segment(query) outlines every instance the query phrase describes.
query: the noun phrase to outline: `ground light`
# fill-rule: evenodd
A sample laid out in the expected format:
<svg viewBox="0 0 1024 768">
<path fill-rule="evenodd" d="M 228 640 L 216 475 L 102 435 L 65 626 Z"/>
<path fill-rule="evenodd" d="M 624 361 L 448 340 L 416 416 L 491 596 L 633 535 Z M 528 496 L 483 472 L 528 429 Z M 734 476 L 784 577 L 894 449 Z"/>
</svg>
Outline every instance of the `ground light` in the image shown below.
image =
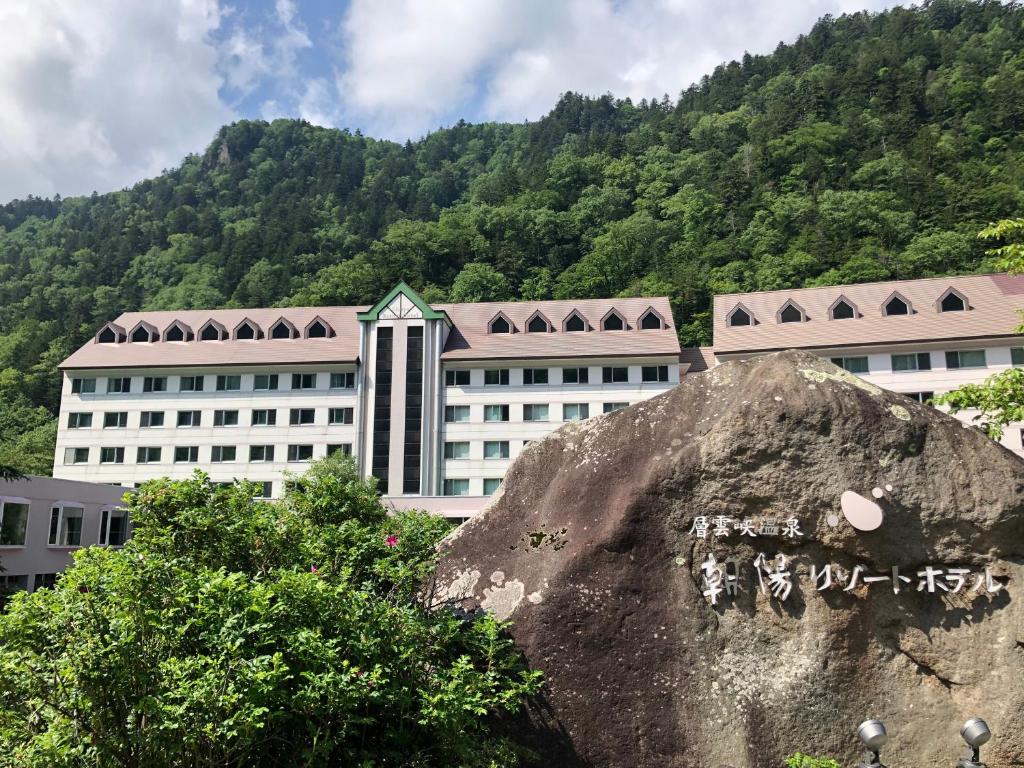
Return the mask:
<svg viewBox="0 0 1024 768">
<path fill-rule="evenodd" d="M 871 752 L 871 756 L 859 764 L 856 768 L 885 768 L 880 761 L 880 749 L 888 741 L 887 733 L 883 723 L 876 719 L 869 719 L 860 724 L 857 730 L 858 737 L 867 749 Z"/>
<path fill-rule="evenodd" d="M 966 721 L 960 730 L 960 734 L 972 751 L 970 758 L 966 757 L 960 759 L 957 764 L 957 768 L 986 768 L 985 764 L 980 762 L 980 747 L 991 739 L 991 732 L 983 719 L 975 717 Z"/>
</svg>

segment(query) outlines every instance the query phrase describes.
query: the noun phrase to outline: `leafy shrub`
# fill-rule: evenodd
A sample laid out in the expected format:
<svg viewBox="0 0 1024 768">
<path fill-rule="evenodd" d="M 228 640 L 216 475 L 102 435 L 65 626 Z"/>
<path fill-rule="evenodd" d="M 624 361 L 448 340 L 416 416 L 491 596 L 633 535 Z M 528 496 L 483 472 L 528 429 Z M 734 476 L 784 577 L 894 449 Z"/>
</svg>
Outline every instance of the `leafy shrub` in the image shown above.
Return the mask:
<svg viewBox="0 0 1024 768">
<path fill-rule="evenodd" d="M 831 758 L 813 757 L 798 752 L 786 759 L 786 768 L 840 768 L 839 763 Z"/>
</svg>

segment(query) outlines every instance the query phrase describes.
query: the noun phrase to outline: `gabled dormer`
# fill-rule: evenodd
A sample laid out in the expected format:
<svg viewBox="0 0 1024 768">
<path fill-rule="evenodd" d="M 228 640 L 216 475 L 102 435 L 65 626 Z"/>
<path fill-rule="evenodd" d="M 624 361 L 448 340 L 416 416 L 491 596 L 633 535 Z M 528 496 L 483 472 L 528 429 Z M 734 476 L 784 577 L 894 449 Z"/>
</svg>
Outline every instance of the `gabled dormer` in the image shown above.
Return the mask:
<svg viewBox="0 0 1024 768">
<path fill-rule="evenodd" d="M 271 325 L 269 333 L 269 338 L 276 340 L 289 340 L 298 338 L 299 334 L 298 330 L 292 322 L 283 317 L 281 317 Z"/>
<path fill-rule="evenodd" d="M 112 322 L 106 322 L 100 329 L 95 336 L 95 342 L 103 344 L 118 344 L 127 341 L 127 334 L 123 327 Z"/>
<path fill-rule="evenodd" d="M 145 321 L 139 321 L 130 332 L 128 337 L 130 342 L 135 343 L 153 343 L 159 339 L 159 333 L 157 328 L 153 325 Z"/>
<path fill-rule="evenodd" d="M 263 338 L 263 332 L 257 323 L 246 317 L 239 323 L 235 327 L 232 332 L 232 338 L 236 340 L 250 340 L 254 341 Z"/>
<path fill-rule="evenodd" d="M 658 330 L 663 329 L 667 326 L 664 317 L 652 307 L 648 307 L 641 315 L 639 319 L 638 325 L 641 330 Z"/>
<path fill-rule="evenodd" d="M 538 310 L 531 314 L 526 324 L 526 329 L 528 333 L 550 333 L 553 328 L 551 321 L 541 312 Z"/>
<path fill-rule="evenodd" d="M 194 340 L 194 334 L 192 328 L 180 320 L 175 320 L 164 330 L 162 337 L 165 342 L 185 342 Z"/>
<path fill-rule="evenodd" d="M 330 338 L 336 335 L 332 326 L 319 316 L 317 316 L 305 326 L 303 333 L 303 337 L 307 339 L 324 338 Z"/>
<path fill-rule="evenodd" d="M 941 295 L 936 303 L 937 311 L 944 313 L 951 312 L 962 312 L 967 311 L 971 308 L 967 298 L 964 294 L 952 287 L 950 287 Z"/>
<path fill-rule="evenodd" d="M 201 341 L 223 341 L 228 338 L 228 334 L 224 325 L 216 320 L 210 319 L 200 327 L 197 338 Z"/>
<path fill-rule="evenodd" d="M 405 282 L 400 282 L 382 299 L 367 311 L 357 313 L 357 319 L 364 322 L 382 320 L 413 319 L 444 320 L 450 324 L 447 314 L 443 311 L 435 310 L 428 304 L 410 287 Z"/>
<path fill-rule="evenodd" d="M 828 310 L 829 319 L 834 320 L 838 320 L 857 319 L 860 315 L 857 306 L 849 299 L 842 295 L 834 301 Z"/>
<path fill-rule="evenodd" d="M 517 329 L 512 321 L 503 311 L 500 311 L 489 320 L 486 331 L 490 334 L 510 334 L 515 333 Z"/>
<path fill-rule="evenodd" d="M 753 313 L 749 310 L 740 302 L 726 316 L 726 325 L 729 327 L 735 327 L 752 326 L 756 324 L 757 320 Z"/>
<path fill-rule="evenodd" d="M 612 308 L 601 318 L 600 327 L 602 331 L 618 331 L 627 330 L 628 326 L 624 316 L 616 309 Z"/>
<path fill-rule="evenodd" d="M 894 292 L 883 302 L 882 309 L 883 315 L 887 317 L 894 316 L 904 316 L 913 314 L 914 311 L 911 303 L 908 299 L 898 292 Z"/>
<path fill-rule="evenodd" d="M 574 309 L 563 319 L 562 328 L 563 332 L 585 332 L 590 330 L 590 325 L 585 316 L 579 311 Z"/>
<path fill-rule="evenodd" d="M 787 300 L 780 308 L 776 314 L 776 322 L 782 324 L 807 322 L 807 316 L 805 310 L 793 300 Z"/>
</svg>

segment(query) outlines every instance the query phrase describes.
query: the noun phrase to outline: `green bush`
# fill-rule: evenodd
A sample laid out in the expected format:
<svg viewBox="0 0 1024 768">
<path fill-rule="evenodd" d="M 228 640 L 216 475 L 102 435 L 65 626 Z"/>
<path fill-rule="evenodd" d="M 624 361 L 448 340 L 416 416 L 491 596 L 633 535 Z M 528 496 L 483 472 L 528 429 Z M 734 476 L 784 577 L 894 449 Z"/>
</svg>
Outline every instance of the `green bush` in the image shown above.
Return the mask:
<svg viewBox="0 0 1024 768">
<path fill-rule="evenodd" d="M 786 759 L 786 768 L 840 768 L 839 763 L 831 758 L 813 757 L 798 752 Z"/>
<path fill-rule="evenodd" d="M 528 671 L 498 622 L 486 616 L 468 622 L 445 611 L 426 611 L 415 598 L 435 561 L 435 543 L 451 528 L 445 520 L 417 511 L 386 517 L 371 484 L 360 481 L 351 463 L 330 462 L 293 481 L 281 504 L 252 500 L 258 488 L 245 482 L 218 488 L 199 472 L 190 480 L 148 482 L 129 503 L 135 534 L 123 549 L 85 548 L 54 588 L 16 596 L 0 619 L 0 765 L 24 768 L 143 766 L 150 768 L 217 766 L 504 766 L 516 764 L 518 749 L 488 729 L 493 715 L 518 710 L 524 697 L 538 691 L 540 675 Z"/>
</svg>

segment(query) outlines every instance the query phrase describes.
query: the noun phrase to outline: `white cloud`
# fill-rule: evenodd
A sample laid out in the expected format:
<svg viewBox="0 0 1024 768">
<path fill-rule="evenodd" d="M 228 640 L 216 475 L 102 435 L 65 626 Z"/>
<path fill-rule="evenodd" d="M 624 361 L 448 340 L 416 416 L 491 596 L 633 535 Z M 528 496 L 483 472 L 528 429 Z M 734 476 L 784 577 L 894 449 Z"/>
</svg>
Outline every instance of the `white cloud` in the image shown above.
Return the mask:
<svg viewBox="0 0 1024 768">
<path fill-rule="evenodd" d="M 534 119 L 551 109 L 560 94 L 568 90 L 633 98 L 672 97 L 722 62 L 739 58 L 745 52 L 770 53 L 780 40 L 792 40 L 809 29 L 820 16 L 851 11 L 851 2 L 877 10 L 895 4 L 888 0 L 580 0 L 353 0 L 341 28 L 347 60 L 337 85 L 350 119 L 368 123 L 370 129 L 397 138 L 420 134 L 474 102 L 481 102 L 484 117 L 506 120 Z"/>
<path fill-rule="evenodd" d="M 213 137 L 218 126 L 235 117 L 217 95 L 222 80 L 217 71 L 218 53 L 209 37 L 221 21 L 215 0 L 184 0 L 154 3 L 131 0 L 6 0 L 0 4 L 0 201 L 28 195 L 78 194 L 120 188 L 180 162 L 185 153 L 203 148 Z"/>
</svg>

